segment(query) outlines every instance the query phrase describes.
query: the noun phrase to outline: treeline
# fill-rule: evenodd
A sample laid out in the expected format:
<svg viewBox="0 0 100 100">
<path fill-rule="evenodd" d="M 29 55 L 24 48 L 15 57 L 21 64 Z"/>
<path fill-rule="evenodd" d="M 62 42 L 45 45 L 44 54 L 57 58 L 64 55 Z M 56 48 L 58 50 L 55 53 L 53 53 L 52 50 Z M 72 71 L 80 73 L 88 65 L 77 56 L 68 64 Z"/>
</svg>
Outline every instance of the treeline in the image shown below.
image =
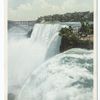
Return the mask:
<svg viewBox="0 0 100 100">
<path fill-rule="evenodd" d="M 79 33 L 75 33 L 74 34 L 73 29 L 70 25 L 69 28 L 63 27 L 65 28 L 62 28 L 59 32 L 59 36 L 61 36 L 61 39 L 60 52 L 63 52 L 69 49 L 74 48 L 80 48 L 89 49 L 93 49 L 93 40 L 92 41 L 90 37 L 92 36 L 93 39 L 93 28 L 92 26 L 87 23 L 89 22 L 81 22 L 81 26 L 78 32 Z"/>
<path fill-rule="evenodd" d="M 57 21 L 62 22 L 77 22 L 83 20 L 84 21 L 88 20 L 89 21 L 93 21 L 93 12 L 86 11 L 88 12 L 77 12 L 71 13 L 59 14 L 51 15 L 40 17 L 35 21 L 38 22 L 43 22 L 41 21 L 48 22 L 48 21 L 51 22 Z"/>
</svg>

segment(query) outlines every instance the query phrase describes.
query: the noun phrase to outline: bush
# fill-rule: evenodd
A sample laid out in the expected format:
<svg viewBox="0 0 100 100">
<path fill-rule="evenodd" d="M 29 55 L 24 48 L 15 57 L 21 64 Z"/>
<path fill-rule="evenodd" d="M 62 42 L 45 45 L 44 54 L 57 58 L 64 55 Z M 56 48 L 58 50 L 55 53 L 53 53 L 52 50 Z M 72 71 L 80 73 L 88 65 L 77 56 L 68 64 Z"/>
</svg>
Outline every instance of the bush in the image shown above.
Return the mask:
<svg viewBox="0 0 100 100">
<path fill-rule="evenodd" d="M 79 40 L 78 47 L 80 48 L 93 49 L 93 41 L 87 40 Z"/>
<path fill-rule="evenodd" d="M 61 42 L 60 48 L 60 52 L 62 52 L 72 48 L 82 48 L 89 49 L 93 49 L 93 41 L 87 40 L 82 40 L 78 37 L 79 36 L 72 32 L 74 31 L 70 28 L 62 28 L 60 31 L 59 35 L 62 37 Z"/>
<path fill-rule="evenodd" d="M 61 42 L 60 51 L 62 52 L 68 49 L 72 48 L 77 47 L 79 39 L 77 35 L 73 33 L 73 31 L 71 27 L 67 28 L 62 28 L 60 31 L 59 35 L 62 37 Z"/>
<path fill-rule="evenodd" d="M 80 37 L 85 36 L 86 37 L 88 35 L 92 35 L 93 33 L 93 24 L 90 25 L 89 22 L 85 22 L 81 21 L 81 29 L 80 27 L 78 34 L 79 32 Z"/>
<path fill-rule="evenodd" d="M 73 33 L 73 31 L 71 27 L 67 28 L 63 28 L 60 30 L 60 34 L 59 35 L 63 38 L 65 38 L 68 44 L 72 46 L 76 46 L 78 42 L 79 39 L 77 35 Z"/>
</svg>

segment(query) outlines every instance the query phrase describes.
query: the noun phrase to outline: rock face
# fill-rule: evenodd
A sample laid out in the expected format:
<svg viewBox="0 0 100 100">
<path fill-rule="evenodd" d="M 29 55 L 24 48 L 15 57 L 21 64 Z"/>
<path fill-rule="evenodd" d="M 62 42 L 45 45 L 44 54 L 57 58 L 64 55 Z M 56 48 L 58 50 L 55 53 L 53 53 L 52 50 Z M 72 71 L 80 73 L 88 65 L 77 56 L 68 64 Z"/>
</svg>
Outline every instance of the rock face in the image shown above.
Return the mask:
<svg viewBox="0 0 100 100">
<path fill-rule="evenodd" d="M 80 48 L 89 49 L 93 49 L 93 41 L 89 40 L 80 40 L 78 44 L 79 49 Z"/>
<path fill-rule="evenodd" d="M 62 37 L 61 42 L 60 48 L 60 52 L 63 52 L 69 49 L 74 48 L 78 48 L 89 49 L 93 49 L 93 41 L 89 40 L 78 40 L 78 42 L 73 42 L 72 44 L 69 40 L 68 41 L 66 37 Z"/>
<path fill-rule="evenodd" d="M 72 44 L 69 40 L 68 41 L 66 37 L 62 37 L 61 42 L 60 48 L 60 52 L 63 52 L 71 48 L 74 48 L 78 45 L 76 43 Z"/>
</svg>

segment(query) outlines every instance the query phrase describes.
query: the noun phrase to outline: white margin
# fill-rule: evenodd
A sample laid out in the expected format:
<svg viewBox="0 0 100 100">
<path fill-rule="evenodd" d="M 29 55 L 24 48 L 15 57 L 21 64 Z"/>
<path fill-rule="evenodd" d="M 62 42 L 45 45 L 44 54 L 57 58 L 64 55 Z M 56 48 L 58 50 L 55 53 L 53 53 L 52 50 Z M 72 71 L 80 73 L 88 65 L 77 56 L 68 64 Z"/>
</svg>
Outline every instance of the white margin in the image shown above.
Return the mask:
<svg viewBox="0 0 100 100">
<path fill-rule="evenodd" d="M 4 100 L 5 97 L 4 92 L 4 87 L 5 83 L 4 76 L 4 64 L 5 66 L 4 61 L 4 42 L 5 44 L 4 40 L 5 28 L 5 23 L 4 25 L 5 22 L 4 17 L 5 19 L 4 9 L 5 5 L 4 0 L 0 0 L 0 100 Z M 98 55 L 98 100 L 100 100 L 100 10 L 99 12 L 100 8 L 100 0 L 98 0 L 97 4 L 98 2 L 98 29 L 97 27 L 98 31 L 98 36 L 97 34 L 98 38 L 97 36 L 98 40 L 98 48 L 97 49 L 98 53 L 97 57 Z"/>
<path fill-rule="evenodd" d="M 4 100 L 4 0 L 0 0 L 0 100 Z"/>
<path fill-rule="evenodd" d="M 98 100 L 100 100 L 100 0 L 98 0 Z"/>
</svg>

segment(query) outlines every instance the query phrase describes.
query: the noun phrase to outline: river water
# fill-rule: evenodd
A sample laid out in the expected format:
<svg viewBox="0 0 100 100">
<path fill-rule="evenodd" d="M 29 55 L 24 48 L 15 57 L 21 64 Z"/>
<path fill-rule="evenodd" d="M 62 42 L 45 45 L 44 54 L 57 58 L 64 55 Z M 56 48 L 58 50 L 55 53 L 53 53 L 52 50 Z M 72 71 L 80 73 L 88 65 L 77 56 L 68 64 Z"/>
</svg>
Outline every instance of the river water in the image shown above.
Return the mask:
<svg viewBox="0 0 100 100">
<path fill-rule="evenodd" d="M 59 50 L 61 39 L 58 34 L 59 34 L 59 30 L 63 27 L 69 27 L 65 24 L 35 24 L 33 28 L 33 31 L 31 37 L 29 38 L 26 37 L 27 31 L 26 29 L 19 26 L 15 26 L 9 29 L 9 33 L 8 38 L 9 38 L 8 43 L 8 92 L 8 96 L 9 100 L 60 100 L 92 100 L 93 77 L 93 51 L 91 50 L 86 50 L 77 48 L 73 49 L 72 49 L 61 54 L 60 54 Z"/>
</svg>

